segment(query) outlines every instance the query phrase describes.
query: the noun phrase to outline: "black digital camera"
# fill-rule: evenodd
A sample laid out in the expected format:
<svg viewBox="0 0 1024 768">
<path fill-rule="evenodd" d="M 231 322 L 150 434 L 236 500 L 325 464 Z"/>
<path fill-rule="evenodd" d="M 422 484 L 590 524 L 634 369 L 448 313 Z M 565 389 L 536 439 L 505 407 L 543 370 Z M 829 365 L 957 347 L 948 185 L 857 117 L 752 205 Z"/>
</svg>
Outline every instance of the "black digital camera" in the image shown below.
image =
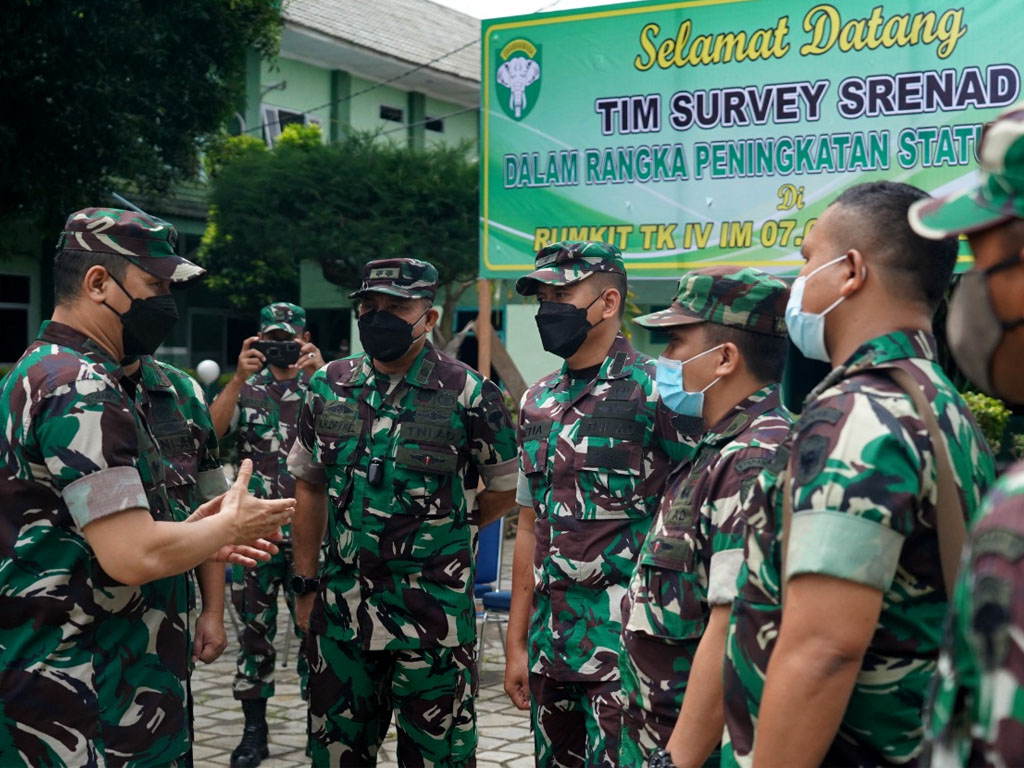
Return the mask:
<svg viewBox="0 0 1024 768">
<path fill-rule="evenodd" d="M 282 367 L 287 367 L 295 364 L 299 359 L 301 344 L 295 341 L 257 341 L 252 343 L 251 347 L 264 355 L 266 364 Z"/>
</svg>

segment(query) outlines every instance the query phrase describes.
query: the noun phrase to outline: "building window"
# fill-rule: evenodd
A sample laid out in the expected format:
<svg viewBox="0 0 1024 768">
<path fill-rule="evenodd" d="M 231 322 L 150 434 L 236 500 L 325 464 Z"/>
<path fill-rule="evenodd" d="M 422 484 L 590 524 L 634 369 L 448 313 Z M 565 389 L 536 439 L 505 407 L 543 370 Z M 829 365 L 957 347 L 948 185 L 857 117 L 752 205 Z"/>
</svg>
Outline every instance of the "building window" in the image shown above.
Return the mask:
<svg viewBox="0 0 1024 768">
<path fill-rule="evenodd" d="M 379 117 L 383 120 L 403 123 L 404 115 L 403 109 L 385 105 L 381 104 L 379 110 Z"/>
<path fill-rule="evenodd" d="M 31 278 L 27 275 L 0 274 L 0 328 L 4 329 L 0 337 L 0 364 L 9 364 L 15 362 L 22 354 L 30 342 L 29 318 L 31 299 Z"/>
<path fill-rule="evenodd" d="M 430 117 L 429 116 L 425 118 L 424 124 L 425 130 L 440 133 L 444 133 L 444 121 L 442 118 Z"/>
<path fill-rule="evenodd" d="M 285 127 L 292 124 L 305 125 L 317 124 L 324 132 L 324 122 L 321 117 L 305 113 L 301 113 L 265 104 L 260 107 L 264 132 L 264 138 L 268 145 L 272 146 Z"/>
</svg>

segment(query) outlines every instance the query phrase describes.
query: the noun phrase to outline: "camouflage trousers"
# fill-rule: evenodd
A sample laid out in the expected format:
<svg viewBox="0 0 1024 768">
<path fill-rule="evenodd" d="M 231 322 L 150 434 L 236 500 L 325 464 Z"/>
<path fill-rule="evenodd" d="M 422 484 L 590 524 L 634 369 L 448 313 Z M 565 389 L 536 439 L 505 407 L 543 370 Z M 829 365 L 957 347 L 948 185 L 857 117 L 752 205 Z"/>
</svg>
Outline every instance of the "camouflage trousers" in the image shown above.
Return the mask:
<svg viewBox="0 0 1024 768">
<path fill-rule="evenodd" d="M 279 552 L 269 561 L 250 569 L 234 566 L 231 590 L 232 603 L 240 618 L 239 647 L 236 675 L 232 688 L 235 699 L 271 698 L 275 693 L 274 675 L 276 656 L 274 644 L 277 628 L 278 606 L 278 591 L 283 588 L 290 617 L 290 626 L 299 640 L 293 647 L 295 651 L 303 698 L 306 697 L 308 666 L 303 650 L 302 636 L 295 623 L 295 600 L 290 585 L 291 572 L 291 542 L 278 542 Z"/>
<path fill-rule="evenodd" d="M 309 732 L 309 754 L 315 767 L 373 768 L 394 713 L 397 709 L 397 763 L 403 768 L 474 768 L 477 739 L 474 699 L 478 685 L 474 643 L 453 647 L 369 652 L 350 642 L 338 642 L 314 633 L 307 644 L 310 665 Z"/>
<path fill-rule="evenodd" d="M 621 709 L 618 680 L 598 682 L 568 682 L 558 681 L 545 675 L 530 673 L 531 704 L 531 722 L 534 734 L 536 765 L 540 768 L 613 768 L 618 764 L 617 759 Z"/>
<path fill-rule="evenodd" d="M 623 634 L 623 649 L 619 657 L 619 663 L 623 706 L 619 765 L 624 766 L 645 766 L 655 750 L 666 748 L 679 714 L 692 662 L 691 651 L 693 643 L 683 643 L 626 630 Z M 718 765 L 718 754 L 717 750 L 705 765 Z"/>
</svg>

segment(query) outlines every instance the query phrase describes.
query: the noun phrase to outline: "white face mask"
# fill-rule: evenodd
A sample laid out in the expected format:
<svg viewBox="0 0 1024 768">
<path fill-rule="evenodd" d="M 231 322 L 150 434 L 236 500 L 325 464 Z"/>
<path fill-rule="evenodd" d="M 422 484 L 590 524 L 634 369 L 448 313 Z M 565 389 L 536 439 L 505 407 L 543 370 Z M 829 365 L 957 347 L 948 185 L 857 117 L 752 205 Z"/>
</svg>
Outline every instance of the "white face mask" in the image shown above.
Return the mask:
<svg viewBox="0 0 1024 768">
<path fill-rule="evenodd" d="M 801 353 L 808 358 L 825 362 L 830 362 L 824 338 L 824 324 L 825 316 L 846 299 L 842 295 L 821 313 L 811 313 L 803 311 L 802 307 L 804 290 L 807 280 L 824 269 L 845 260 L 847 255 L 844 254 L 820 266 L 807 275 L 796 278 L 792 286 L 785 313 L 788 334 Z"/>
</svg>

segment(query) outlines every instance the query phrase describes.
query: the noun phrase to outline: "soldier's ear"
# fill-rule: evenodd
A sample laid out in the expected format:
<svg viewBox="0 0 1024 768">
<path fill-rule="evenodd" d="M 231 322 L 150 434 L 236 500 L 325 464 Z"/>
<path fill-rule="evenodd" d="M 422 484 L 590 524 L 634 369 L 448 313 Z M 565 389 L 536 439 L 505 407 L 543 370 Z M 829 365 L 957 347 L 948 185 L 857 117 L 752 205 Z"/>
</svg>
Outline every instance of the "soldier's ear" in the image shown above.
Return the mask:
<svg viewBox="0 0 1024 768">
<path fill-rule="evenodd" d="M 94 265 L 88 269 L 83 279 L 82 288 L 83 294 L 96 303 L 103 303 L 106 299 L 113 281 L 110 276 L 105 267 L 98 265 Z"/>
<path fill-rule="evenodd" d="M 867 278 L 867 267 L 862 253 L 856 249 L 851 249 L 846 254 L 851 271 L 850 275 L 843 283 L 840 289 L 840 295 L 844 297 L 848 297 L 860 289 L 864 284 Z"/>
<path fill-rule="evenodd" d="M 727 340 L 717 352 L 719 356 L 718 363 L 715 372 L 715 376 L 726 376 L 738 370 L 740 363 L 740 354 L 738 348 L 735 343 Z"/>
<path fill-rule="evenodd" d="M 602 317 L 607 318 L 616 318 L 619 314 L 619 308 L 624 300 L 624 298 L 617 288 L 606 288 L 602 297 Z"/>
<path fill-rule="evenodd" d="M 433 306 L 424 314 L 425 329 L 428 333 L 431 331 L 438 321 L 440 317 L 440 312 Z"/>
</svg>

